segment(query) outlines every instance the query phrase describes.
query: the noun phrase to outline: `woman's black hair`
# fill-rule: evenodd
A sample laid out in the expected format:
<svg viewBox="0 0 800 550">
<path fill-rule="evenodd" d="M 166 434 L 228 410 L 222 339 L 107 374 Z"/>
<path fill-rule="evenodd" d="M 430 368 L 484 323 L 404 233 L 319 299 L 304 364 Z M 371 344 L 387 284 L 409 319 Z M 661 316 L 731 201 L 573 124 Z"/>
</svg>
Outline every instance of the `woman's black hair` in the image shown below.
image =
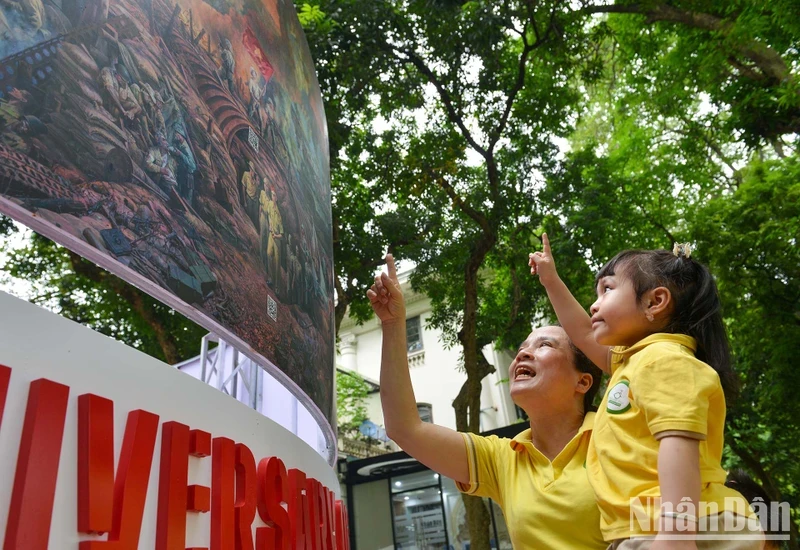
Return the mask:
<svg viewBox="0 0 800 550">
<path fill-rule="evenodd" d="M 593 403 L 596 395 L 600 387 L 600 383 L 602 376 L 602 371 L 568 338 L 570 347 L 573 352 L 575 360 L 575 367 L 579 372 L 591 374 L 592 380 L 592 384 L 585 394 L 583 403 L 584 407 L 584 413 L 597 410 Z"/>
<path fill-rule="evenodd" d="M 776 505 L 779 509 L 781 503 L 774 501 L 756 481 L 742 469 L 735 469 L 729 472 L 725 482 L 726 486 L 739 492 L 748 502 L 759 516 L 762 529 L 766 535 L 780 535 L 785 534 L 789 531 L 789 527 L 780 513 L 773 513 Z M 765 506 L 759 515 L 759 504 Z M 763 548 L 778 548 L 777 542 L 775 546 L 766 546 Z M 789 513 L 787 508 L 785 519 L 789 520 Z M 765 513 L 767 509 L 771 513 Z"/>
<path fill-rule="evenodd" d="M 665 287 L 670 291 L 674 305 L 669 323 L 664 327 L 663 332 L 686 334 L 695 338 L 697 345 L 696 357 L 708 364 L 718 373 L 726 398 L 730 402 L 737 393 L 738 381 L 732 366 L 729 344 L 721 313 L 721 304 L 715 281 L 707 268 L 695 260 L 664 250 L 627 250 L 619 253 L 606 264 L 597 274 L 596 281 L 619 273 L 630 279 L 634 285 L 637 301 L 648 291 L 658 287 Z"/>
</svg>

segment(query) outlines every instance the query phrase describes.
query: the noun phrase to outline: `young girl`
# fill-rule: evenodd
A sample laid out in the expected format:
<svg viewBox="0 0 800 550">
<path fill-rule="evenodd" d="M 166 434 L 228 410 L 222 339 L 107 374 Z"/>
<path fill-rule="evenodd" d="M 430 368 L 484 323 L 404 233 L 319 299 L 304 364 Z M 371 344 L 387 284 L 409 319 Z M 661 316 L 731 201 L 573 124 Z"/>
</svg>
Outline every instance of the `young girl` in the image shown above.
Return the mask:
<svg viewBox="0 0 800 550">
<path fill-rule="evenodd" d="M 559 319 L 570 338 L 597 365 L 612 376 L 599 410 L 587 458 L 587 471 L 601 511 L 601 531 L 614 550 L 695 548 L 758 549 L 764 543 L 758 524 L 740 494 L 724 485 L 726 474 L 720 466 L 727 397 L 734 393 L 736 384 L 714 279 L 703 265 L 691 259 L 688 245 L 677 245 L 674 251 L 627 250 L 618 254 L 601 269 L 596 278 L 597 299 L 590 309 L 590 318 L 557 275 L 547 235 L 542 234 L 543 251 L 530 254 L 531 274 L 538 274 Z"/>
</svg>

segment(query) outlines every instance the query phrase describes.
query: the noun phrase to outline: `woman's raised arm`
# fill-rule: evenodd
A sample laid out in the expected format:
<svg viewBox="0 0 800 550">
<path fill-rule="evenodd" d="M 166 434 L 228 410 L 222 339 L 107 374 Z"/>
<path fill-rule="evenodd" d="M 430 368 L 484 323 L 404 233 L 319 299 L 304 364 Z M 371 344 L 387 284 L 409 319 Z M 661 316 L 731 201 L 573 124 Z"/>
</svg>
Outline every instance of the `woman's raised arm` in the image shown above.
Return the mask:
<svg viewBox="0 0 800 550">
<path fill-rule="evenodd" d="M 387 254 L 386 259 L 388 271 L 375 278 L 375 284 L 366 292 L 375 313 L 381 319 L 383 335 L 380 386 L 381 399 L 387 435 L 411 456 L 431 469 L 458 482 L 466 483 L 470 481 L 467 455 L 463 436 L 455 430 L 420 421 L 409 371 L 407 355 L 405 305 L 392 254 Z"/>
</svg>

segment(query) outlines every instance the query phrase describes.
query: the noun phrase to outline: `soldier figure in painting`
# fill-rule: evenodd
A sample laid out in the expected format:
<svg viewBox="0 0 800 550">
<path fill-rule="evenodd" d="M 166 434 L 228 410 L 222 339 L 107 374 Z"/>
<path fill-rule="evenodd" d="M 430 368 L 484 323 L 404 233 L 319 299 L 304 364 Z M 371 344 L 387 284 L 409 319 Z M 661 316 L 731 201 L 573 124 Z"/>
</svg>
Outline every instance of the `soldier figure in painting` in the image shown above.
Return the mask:
<svg viewBox="0 0 800 550">
<path fill-rule="evenodd" d="M 179 193 L 191 207 L 194 193 L 194 173 L 197 167 L 190 147 L 184 135 L 180 132 L 176 132 L 175 135 L 174 147 L 170 149 L 171 153 L 175 154 L 178 160 L 177 173 L 176 179 Z"/>
<path fill-rule="evenodd" d="M 259 190 L 262 186 L 260 184 L 260 179 L 257 172 L 253 170 L 252 160 L 248 160 L 248 170 L 243 173 L 241 183 L 241 195 L 242 205 L 249 218 L 258 231 L 259 228 Z"/>
<path fill-rule="evenodd" d="M 280 273 L 281 267 L 281 242 L 283 238 L 283 225 L 274 190 L 270 189 L 270 236 L 268 244 L 267 254 L 269 261 L 269 271 L 272 275 L 276 291 L 282 290 Z"/>
<path fill-rule="evenodd" d="M 109 66 L 102 68 L 98 77 L 98 84 L 105 109 L 116 118 L 126 117 L 130 120 L 132 117 L 123 106 L 120 100 L 120 88 L 118 76 L 115 66 L 116 64 L 116 57 Z"/>
<path fill-rule="evenodd" d="M 279 287 L 281 259 L 279 242 L 283 237 L 283 224 L 276 200 L 274 190 L 270 189 L 268 194 L 262 189 L 260 197 L 261 229 L 261 242 L 263 258 L 267 274 L 267 282 L 270 287 L 277 291 Z"/>
<path fill-rule="evenodd" d="M 248 107 L 248 115 L 252 118 L 258 129 L 259 133 L 263 132 L 264 122 L 264 116 L 263 109 L 261 104 L 266 88 L 263 77 L 258 73 L 254 67 L 250 67 L 250 77 L 248 81 L 248 87 L 250 94 L 250 103 Z"/>
<path fill-rule="evenodd" d="M 221 43 L 221 63 L 220 70 L 223 81 L 227 82 L 229 89 L 232 94 L 235 94 L 235 85 L 234 78 L 236 61 L 232 49 L 232 45 L 229 39 L 223 39 Z"/>
<path fill-rule="evenodd" d="M 166 138 L 161 132 L 157 136 L 157 146 L 150 148 L 145 161 L 145 169 L 151 177 L 165 192 L 169 193 L 170 189 L 177 187 L 177 182 L 175 176 L 175 161 L 169 153 L 170 148 Z"/>
</svg>

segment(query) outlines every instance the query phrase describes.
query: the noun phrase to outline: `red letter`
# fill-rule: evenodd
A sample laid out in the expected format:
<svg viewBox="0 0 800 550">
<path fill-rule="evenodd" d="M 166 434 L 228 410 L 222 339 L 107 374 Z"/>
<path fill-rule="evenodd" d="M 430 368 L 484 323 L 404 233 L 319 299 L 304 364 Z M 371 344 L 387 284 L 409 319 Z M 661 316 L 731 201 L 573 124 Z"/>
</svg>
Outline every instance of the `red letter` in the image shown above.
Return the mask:
<svg viewBox="0 0 800 550">
<path fill-rule="evenodd" d="M 211 499 L 209 487 L 198 485 L 190 485 L 188 488 L 187 507 L 188 511 L 202 513 L 208 512 L 210 509 L 210 505 Z"/>
<path fill-rule="evenodd" d="M 327 542 L 329 550 L 337 550 L 335 531 L 336 527 L 335 510 L 335 494 L 325 487 L 326 504 L 327 508 L 327 517 L 328 521 L 327 526 Z"/>
<path fill-rule="evenodd" d="M 337 500 L 335 503 L 336 512 L 336 528 L 337 550 L 349 550 L 349 526 L 346 508 L 341 500 Z"/>
<path fill-rule="evenodd" d="M 308 531 L 310 538 L 311 546 L 306 550 L 322 550 L 322 544 L 320 534 L 320 511 L 318 493 L 319 482 L 313 478 L 307 478 L 306 483 L 306 503 L 309 516 Z"/>
<path fill-rule="evenodd" d="M 234 442 L 228 438 L 218 437 L 213 439 L 212 466 L 212 494 L 211 517 L 211 533 L 210 550 L 228 550 L 234 547 L 234 532 L 235 448 Z"/>
<path fill-rule="evenodd" d="M 311 546 L 311 541 L 310 520 L 307 495 L 305 494 L 306 486 L 306 478 L 305 473 L 297 469 L 289 469 L 288 476 L 290 491 L 290 496 L 288 504 L 288 512 L 293 524 L 291 543 L 292 547 L 296 550 L 310 550 Z"/>
<path fill-rule="evenodd" d="M 2 425 L 2 421 L 5 404 L 10 378 L 11 373 L 11 369 L 5 366 L 0 365 L 0 426 Z"/>
<path fill-rule="evenodd" d="M 256 511 L 258 482 L 254 457 L 250 449 L 245 444 L 236 444 L 236 499 L 234 509 L 235 535 L 235 550 L 253 550 L 252 524 L 255 518 Z"/>
<path fill-rule="evenodd" d="M 112 524 L 114 476 L 113 419 L 113 401 L 91 394 L 84 394 L 78 397 L 78 531 L 84 533 L 104 533 L 112 531 Z"/>
<path fill-rule="evenodd" d="M 210 433 L 198 429 L 190 430 L 190 454 L 195 457 L 201 458 L 211 456 L 211 437 Z"/>
<path fill-rule="evenodd" d="M 69 391 L 69 387 L 44 379 L 31 382 L 19 450 L 16 470 L 10 503 L 4 549 L 47 550 L 51 521 Z"/>
<path fill-rule="evenodd" d="M 165 422 L 162 427 L 162 440 L 160 466 L 157 520 L 155 550 L 185 550 L 186 518 L 188 499 L 188 465 L 190 434 L 189 426 L 176 422 Z"/>
<path fill-rule="evenodd" d="M 328 498 L 329 490 L 321 483 L 317 483 L 317 499 L 319 515 L 318 517 L 319 525 L 321 548 L 323 550 L 333 550 L 330 545 L 330 533 L 332 526 L 332 522 L 329 521 Z"/>
<path fill-rule="evenodd" d="M 278 457 L 269 457 L 261 460 L 258 466 L 259 497 L 258 502 L 259 515 L 264 522 L 272 525 L 257 529 L 257 540 L 260 538 L 265 546 L 257 550 L 290 550 L 292 528 L 288 512 L 281 504 L 289 501 L 288 494 L 289 487 L 287 474 L 284 463 Z"/>
<path fill-rule="evenodd" d="M 80 550 L 98 550 L 105 548 L 116 550 L 134 550 L 138 547 L 140 532 L 158 427 L 158 416 L 143 410 L 136 410 L 128 414 L 119 463 L 114 484 L 113 524 L 107 541 L 82 541 L 79 546 Z"/>
</svg>

